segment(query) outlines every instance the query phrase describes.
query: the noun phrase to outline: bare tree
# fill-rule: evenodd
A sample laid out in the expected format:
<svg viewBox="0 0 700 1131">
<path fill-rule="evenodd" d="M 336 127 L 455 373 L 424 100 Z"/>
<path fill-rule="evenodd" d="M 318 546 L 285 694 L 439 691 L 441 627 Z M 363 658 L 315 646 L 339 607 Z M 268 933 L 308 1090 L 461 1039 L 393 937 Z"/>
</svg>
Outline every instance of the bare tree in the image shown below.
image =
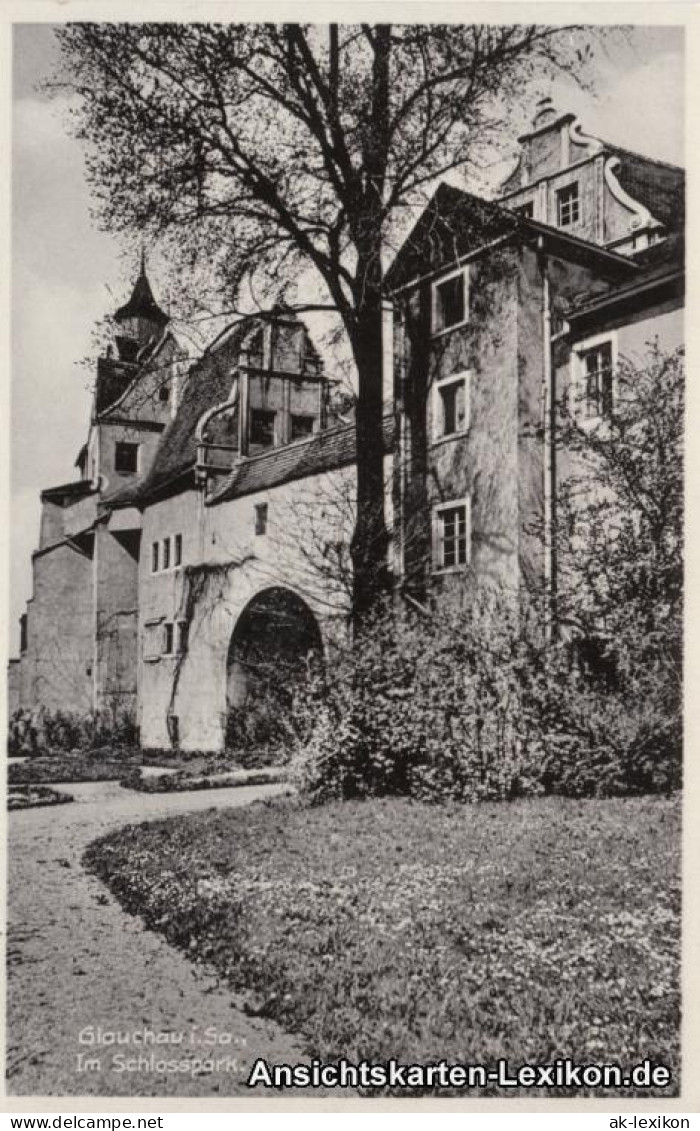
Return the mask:
<svg viewBox="0 0 700 1131">
<path fill-rule="evenodd" d="M 166 241 L 217 280 L 229 309 L 245 297 L 293 300 L 300 274 L 313 267 L 320 286 L 318 300 L 302 307 L 336 310 L 348 337 L 358 377 L 356 525 L 352 542 L 354 612 L 360 620 L 387 582 L 382 460 L 382 294 L 385 260 L 407 208 L 416 205 L 439 176 L 476 165 L 498 132 L 505 106 L 521 97 L 524 82 L 534 73 L 564 63 L 570 71 L 580 66 L 582 40 L 567 29 L 526 25 L 488 26 L 105 24 L 68 24 L 58 32 L 65 67 L 56 82 L 80 96 L 74 113 L 78 135 L 87 145 L 87 167 L 105 225 L 112 230 L 146 230 Z"/>
</svg>

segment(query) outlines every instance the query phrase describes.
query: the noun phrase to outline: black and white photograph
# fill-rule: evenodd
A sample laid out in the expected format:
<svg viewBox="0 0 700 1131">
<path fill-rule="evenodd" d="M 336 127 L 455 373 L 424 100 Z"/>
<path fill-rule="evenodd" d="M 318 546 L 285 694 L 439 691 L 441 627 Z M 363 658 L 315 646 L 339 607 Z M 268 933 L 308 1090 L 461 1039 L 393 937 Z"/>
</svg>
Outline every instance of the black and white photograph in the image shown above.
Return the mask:
<svg viewBox="0 0 700 1131">
<path fill-rule="evenodd" d="M 28 5 L 6 25 L 11 74 L 7 271 L 9 286 L 6 922 L 5 1110 L 82 1096 L 85 1110 L 192 1101 L 298 1102 L 329 1112 L 348 1102 L 490 1103 L 507 1114 L 514 1101 L 597 1103 L 601 1111 L 686 1112 L 697 1068 L 680 1049 L 690 960 L 681 933 L 684 639 L 685 277 L 687 21 L 679 7 L 589 4 L 566 10 L 556 4 L 405 6 L 378 3 L 374 23 L 356 22 L 352 6 L 276 12 L 230 4 L 162 6 Z"/>
</svg>

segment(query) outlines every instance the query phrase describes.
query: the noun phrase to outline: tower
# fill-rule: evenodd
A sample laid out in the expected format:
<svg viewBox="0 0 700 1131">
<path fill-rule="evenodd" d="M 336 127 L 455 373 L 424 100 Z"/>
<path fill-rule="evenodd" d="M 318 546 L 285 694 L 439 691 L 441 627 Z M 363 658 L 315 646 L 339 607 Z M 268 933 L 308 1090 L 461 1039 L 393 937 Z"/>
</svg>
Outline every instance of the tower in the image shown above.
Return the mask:
<svg viewBox="0 0 700 1131">
<path fill-rule="evenodd" d="M 155 299 L 146 273 L 145 254 L 141 253 L 140 271 L 129 300 L 115 312 L 114 318 L 118 328 L 116 340 L 120 360 L 130 362 L 135 361 L 139 351 L 161 333 L 169 318 L 158 305 Z"/>
</svg>

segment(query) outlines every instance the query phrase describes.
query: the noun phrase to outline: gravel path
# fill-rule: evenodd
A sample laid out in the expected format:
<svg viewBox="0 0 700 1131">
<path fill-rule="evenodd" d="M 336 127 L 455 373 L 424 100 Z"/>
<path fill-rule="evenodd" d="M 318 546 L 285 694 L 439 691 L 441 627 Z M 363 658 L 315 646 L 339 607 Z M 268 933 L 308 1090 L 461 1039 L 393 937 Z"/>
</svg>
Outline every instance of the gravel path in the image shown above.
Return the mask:
<svg viewBox="0 0 700 1131">
<path fill-rule="evenodd" d="M 88 783 L 66 787 L 76 799 L 74 804 L 9 814 L 8 912 L 7 1090 L 10 1095 L 185 1096 L 251 1094 L 244 1083 L 257 1056 L 278 1064 L 307 1059 L 299 1042 L 272 1023 L 244 1015 L 230 991 L 133 917 L 125 914 L 101 882 L 84 871 L 80 862 L 85 847 L 94 839 L 125 824 L 206 808 L 241 805 L 280 792 L 283 786 L 258 786 L 187 794 L 151 795 L 131 793 L 115 783 Z M 175 1070 L 171 1062 L 192 1064 L 195 1059 L 210 1061 L 195 1072 Z M 102 1043 L 87 1043 L 99 1029 Z M 130 1043 L 109 1044 L 116 1034 Z"/>
</svg>

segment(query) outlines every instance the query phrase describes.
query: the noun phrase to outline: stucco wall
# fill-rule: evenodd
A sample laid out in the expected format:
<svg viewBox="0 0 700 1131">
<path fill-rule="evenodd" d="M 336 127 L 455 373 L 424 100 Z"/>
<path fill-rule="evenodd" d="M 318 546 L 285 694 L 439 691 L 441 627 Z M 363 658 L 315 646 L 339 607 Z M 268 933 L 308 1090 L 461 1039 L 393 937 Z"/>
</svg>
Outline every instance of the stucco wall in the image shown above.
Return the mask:
<svg viewBox="0 0 700 1131">
<path fill-rule="evenodd" d="M 546 409 L 544 322 L 544 293 L 543 270 L 534 251 L 523 248 L 519 262 L 517 308 L 517 398 L 517 465 L 514 471 L 517 484 L 517 531 L 518 583 L 524 582 L 525 588 L 539 588 L 544 577 L 545 441 L 543 427 Z"/>
<path fill-rule="evenodd" d="M 99 426 L 100 437 L 99 442 L 99 474 L 101 478 L 101 488 L 103 493 L 114 490 L 136 480 L 140 476 L 146 474 L 152 463 L 161 438 L 161 432 L 140 428 L 135 425 L 125 423 L 115 424 L 102 422 Z M 115 470 L 115 454 L 116 444 L 123 441 L 139 444 L 138 473 L 121 473 Z"/>
<path fill-rule="evenodd" d="M 95 548 L 96 621 L 96 649 L 95 704 L 97 708 L 131 713 L 135 710 L 136 696 L 138 611 L 138 547 L 134 536 L 121 540 L 114 536 L 103 521 L 96 527 Z"/>
<path fill-rule="evenodd" d="M 7 672 L 8 702 L 7 709 L 9 718 L 13 715 L 21 705 L 21 658 L 9 660 Z"/>
<path fill-rule="evenodd" d="M 140 573 L 139 714 L 142 744 L 147 747 L 170 746 L 167 715 L 176 716 L 182 749 L 218 750 L 223 746 L 227 708 L 227 661 L 232 634 L 239 616 L 254 597 L 269 588 L 284 587 L 303 599 L 317 621 L 324 643 L 343 627 L 348 606 L 347 593 L 339 579 L 338 557 L 347 564 L 354 509 L 355 469 L 349 468 L 290 483 L 218 505 L 206 506 L 201 492 L 190 491 L 147 507 L 144 517 Z M 151 544 L 183 532 L 183 566 L 153 573 L 151 569 Z M 189 620 L 187 655 L 162 655 L 164 623 Z M 255 535 L 255 506 L 263 503 L 268 506 L 267 533 Z M 387 457 L 385 468 L 388 485 L 391 480 L 391 459 Z"/>
<path fill-rule="evenodd" d="M 470 311 L 468 324 L 436 337 L 431 337 L 428 309 L 431 298 L 429 285 L 409 296 L 405 363 L 411 455 L 408 468 L 408 522 L 414 525 L 407 535 L 406 553 L 408 576 L 417 575 L 423 562 L 433 591 L 451 591 L 464 585 L 464 571 L 436 572 L 430 525 L 424 520 L 436 504 L 471 496 L 471 581 L 497 580 L 507 585 L 517 584 L 519 535 L 518 512 L 518 457 L 519 367 L 531 346 L 518 321 L 518 282 L 521 266 L 516 249 L 509 249 L 470 265 Z M 433 416 L 436 400 L 431 391 L 438 378 L 465 370 L 470 371 L 469 426 L 466 435 L 436 440 Z M 427 444 L 424 461 L 420 462 L 421 429 L 425 428 Z M 424 393 L 418 390 L 427 379 Z"/>
<path fill-rule="evenodd" d="M 64 511 L 60 503 L 44 498 L 41 503 L 41 510 L 39 544 L 38 549 L 42 550 L 60 541 L 64 535 Z"/>
<path fill-rule="evenodd" d="M 44 553 L 35 554 L 33 560 L 33 598 L 28 604 L 28 632 L 27 649 L 22 658 L 21 669 L 21 705 L 28 708 L 43 706 L 50 710 L 64 710 L 82 713 L 89 711 L 92 705 L 94 648 L 93 560 L 64 543 Z"/>
</svg>

